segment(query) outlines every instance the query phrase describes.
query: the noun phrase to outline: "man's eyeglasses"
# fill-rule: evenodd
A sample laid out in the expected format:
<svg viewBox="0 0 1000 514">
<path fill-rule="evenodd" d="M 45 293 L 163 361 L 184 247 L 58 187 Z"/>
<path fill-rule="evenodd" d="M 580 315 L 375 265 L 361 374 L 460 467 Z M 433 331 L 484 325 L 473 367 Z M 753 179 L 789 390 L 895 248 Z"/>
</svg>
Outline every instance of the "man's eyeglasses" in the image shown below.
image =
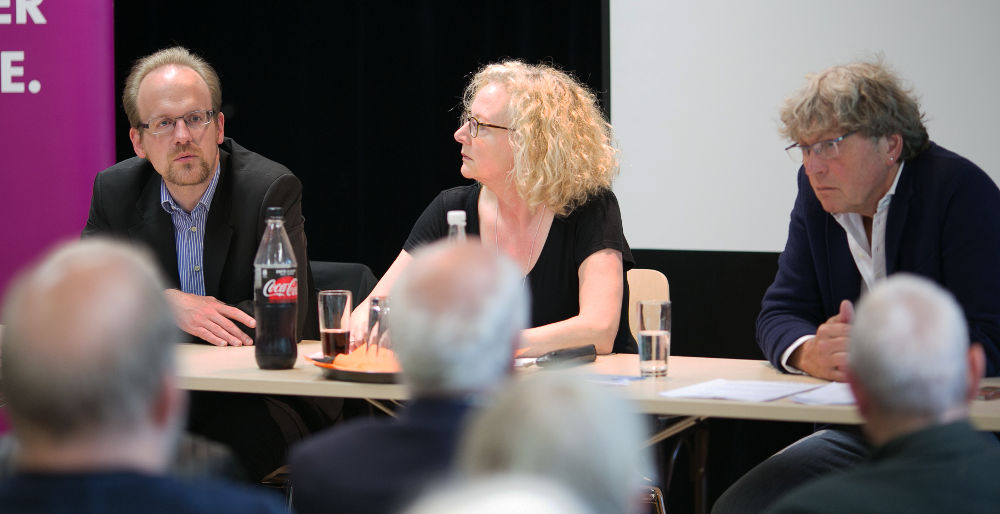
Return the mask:
<svg viewBox="0 0 1000 514">
<path fill-rule="evenodd" d="M 839 144 L 846 138 L 857 131 L 850 131 L 837 138 L 819 142 L 809 145 L 793 144 L 785 148 L 786 152 L 793 161 L 797 163 L 804 163 L 806 158 L 811 155 L 825 160 L 834 158 L 839 155 Z"/>
<path fill-rule="evenodd" d="M 147 123 L 138 124 L 140 128 L 147 129 L 151 135 L 159 135 L 173 132 L 177 120 L 183 120 L 190 132 L 194 135 L 198 133 L 214 119 L 215 110 L 196 110 L 177 117 L 173 117 L 165 116 L 152 119 Z"/>
<path fill-rule="evenodd" d="M 472 138 L 477 138 L 480 126 L 496 128 L 506 130 L 511 130 L 507 127 L 483 122 L 481 122 L 469 113 L 465 113 L 460 119 L 460 126 L 464 125 L 468 122 L 469 126 L 469 133 Z"/>
</svg>

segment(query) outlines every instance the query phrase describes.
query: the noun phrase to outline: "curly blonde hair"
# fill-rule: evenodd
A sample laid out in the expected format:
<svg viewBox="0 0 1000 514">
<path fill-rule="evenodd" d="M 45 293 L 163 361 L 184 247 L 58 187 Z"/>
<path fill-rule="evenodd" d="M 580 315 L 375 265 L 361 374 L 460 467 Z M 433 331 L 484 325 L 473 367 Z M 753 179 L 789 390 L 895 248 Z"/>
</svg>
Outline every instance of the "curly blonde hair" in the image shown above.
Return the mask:
<svg viewBox="0 0 1000 514">
<path fill-rule="evenodd" d="M 619 170 L 618 151 L 613 144 L 611 127 L 599 110 L 594 94 L 566 73 L 546 65 L 530 65 L 517 60 L 486 65 L 474 75 L 464 92 L 463 103 L 467 111 L 480 90 L 491 83 L 502 86 L 510 96 L 506 111 L 511 121 L 508 136 L 514 151 L 514 168 L 509 178 L 522 198 L 532 207 L 542 204 L 561 217 L 567 215 L 599 191 L 609 189 Z"/>
<path fill-rule="evenodd" d="M 903 88 L 898 78 L 880 61 L 870 62 L 858 62 L 832 67 L 818 74 L 808 75 L 806 86 L 786 100 L 780 114 L 782 125 L 780 133 L 791 140 L 800 142 L 827 131 L 851 132 L 856 131 L 865 136 L 875 138 L 900 133 L 904 142 L 900 160 L 910 159 L 928 147 L 930 141 L 923 122 L 924 116 L 911 90 Z"/>
</svg>

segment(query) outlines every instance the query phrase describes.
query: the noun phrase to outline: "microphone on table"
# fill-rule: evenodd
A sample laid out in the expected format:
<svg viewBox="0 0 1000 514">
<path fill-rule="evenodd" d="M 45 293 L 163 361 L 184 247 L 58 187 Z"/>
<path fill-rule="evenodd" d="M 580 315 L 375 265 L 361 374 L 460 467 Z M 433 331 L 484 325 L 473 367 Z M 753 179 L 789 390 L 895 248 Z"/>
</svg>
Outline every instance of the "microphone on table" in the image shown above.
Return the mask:
<svg viewBox="0 0 1000 514">
<path fill-rule="evenodd" d="M 535 363 L 541 367 L 567 367 L 585 364 L 595 361 L 597 355 L 596 348 L 593 344 L 589 345 L 556 350 L 544 354 L 538 357 Z"/>
</svg>

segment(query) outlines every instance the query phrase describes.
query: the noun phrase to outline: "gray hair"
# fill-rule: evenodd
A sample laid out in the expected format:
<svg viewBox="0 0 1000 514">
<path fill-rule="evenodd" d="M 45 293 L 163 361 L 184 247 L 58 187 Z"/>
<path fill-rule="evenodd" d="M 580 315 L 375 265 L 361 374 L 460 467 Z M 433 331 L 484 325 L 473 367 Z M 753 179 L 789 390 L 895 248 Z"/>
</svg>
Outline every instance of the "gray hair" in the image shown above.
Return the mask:
<svg viewBox="0 0 1000 514">
<path fill-rule="evenodd" d="M 529 301 L 520 271 L 509 259 L 493 254 L 476 241 L 453 247 L 442 241 L 414 252 L 414 259 L 392 289 L 390 325 L 393 344 L 406 382 L 418 394 L 447 394 L 478 391 L 491 388 L 508 375 L 512 366 L 513 345 L 528 322 Z"/>
<path fill-rule="evenodd" d="M 563 483 L 587 503 L 594 512 L 627 512 L 635 510 L 635 500 L 643 476 L 654 477 L 648 449 L 643 447 L 646 432 L 636 411 L 626 400 L 572 372 L 545 371 L 515 380 L 496 398 L 495 402 L 472 418 L 460 446 L 459 463 L 460 470 L 471 475 L 500 472 L 528 473 L 547 477 Z"/>
<path fill-rule="evenodd" d="M 969 343 L 967 324 L 961 309 L 951 294 L 929 280 L 913 275 L 897 274 L 875 286 L 859 303 L 852 330 L 849 352 L 849 364 L 852 372 L 868 393 L 874 404 L 884 412 L 896 415 L 938 418 L 954 407 L 964 405 L 968 369 L 967 354 Z"/>
<path fill-rule="evenodd" d="M 467 480 L 459 480 L 434 489 L 422 496 L 404 512 L 408 514 L 462 514 L 471 512 L 482 513 L 507 513 L 515 511 L 519 514 L 548 514 L 556 512 L 563 514 L 598 514 L 591 510 L 562 485 L 545 477 L 511 474 L 501 474 Z"/>
<path fill-rule="evenodd" d="M 173 349 L 180 335 L 163 293 L 165 285 L 148 255 L 122 243 L 94 238 L 59 246 L 36 266 L 20 275 L 4 301 L 3 320 L 5 325 L 2 365 L 3 386 L 13 426 L 59 440 L 87 433 L 125 429 L 145 419 L 167 373 L 173 372 Z"/>
<path fill-rule="evenodd" d="M 806 76 L 808 81 L 805 87 L 786 100 L 780 114 L 783 125 L 781 134 L 798 143 L 827 131 L 851 132 L 856 131 L 867 137 L 877 138 L 898 133 L 902 135 L 903 147 L 900 160 L 910 159 L 928 147 L 929 141 L 919 104 L 910 90 L 903 88 L 898 77 L 881 62 L 857 62 L 844 65 L 831 67 L 818 74 Z"/>
<path fill-rule="evenodd" d="M 131 127 L 138 128 L 140 124 L 146 121 L 139 118 L 137 99 L 141 82 L 150 73 L 164 66 L 173 65 L 187 67 L 193 70 L 201 76 L 209 90 L 213 110 L 217 116 L 221 109 L 222 97 L 222 91 L 221 82 L 218 75 L 212 66 L 205 60 L 181 46 L 176 46 L 160 50 L 150 55 L 137 60 L 126 79 L 123 91 L 123 106 Z"/>
</svg>

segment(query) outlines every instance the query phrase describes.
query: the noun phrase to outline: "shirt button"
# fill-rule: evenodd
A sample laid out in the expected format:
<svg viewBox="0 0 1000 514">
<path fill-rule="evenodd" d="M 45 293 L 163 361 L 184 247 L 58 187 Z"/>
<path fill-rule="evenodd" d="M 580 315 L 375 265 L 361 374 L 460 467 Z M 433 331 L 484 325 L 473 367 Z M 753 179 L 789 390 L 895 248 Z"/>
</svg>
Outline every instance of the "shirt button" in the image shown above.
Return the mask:
<svg viewBox="0 0 1000 514">
<path fill-rule="evenodd" d="M 197 228 L 196 226 L 192 226 L 190 229 L 191 232 L 197 232 Z"/>
<path fill-rule="evenodd" d="M 197 272 L 201 270 L 201 266 L 199 265 L 195 265 L 193 269 L 194 269 L 195 272 Z"/>
</svg>

